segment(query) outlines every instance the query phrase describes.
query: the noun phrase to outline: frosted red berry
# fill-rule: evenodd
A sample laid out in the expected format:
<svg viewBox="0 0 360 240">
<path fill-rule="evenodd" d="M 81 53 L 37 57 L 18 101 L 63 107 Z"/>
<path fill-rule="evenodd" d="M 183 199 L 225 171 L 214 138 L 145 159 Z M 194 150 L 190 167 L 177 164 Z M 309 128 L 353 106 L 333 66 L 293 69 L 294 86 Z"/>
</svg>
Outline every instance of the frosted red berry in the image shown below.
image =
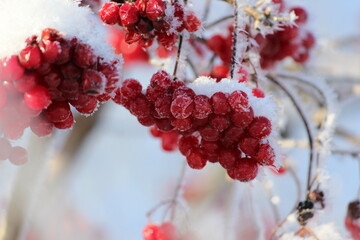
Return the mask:
<svg viewBox="0 0 360 240">
<path fill-rule="evenodd" d="M 99 11 L 98 13 L 102 21 L 107 24 L 112 25 L 113 25 L 119 22 L 120 17 L 119 16 L 119 5 L 113 2 L 106 2 Z"/>
<path fill-rule="evenodd" d="M 79 67 L 84 68 L 88 68 L 92 66 L 96 63 L 96 58 L 90 45 L 86 44 L 77 44 L 74 51 L 74 63 Z"/>
<path fill-rule="evenodd" d="M 103 73 L 91 69 L 87 69 L 83 71 L 82 76 L 82 81 L 81 86 L 84 93 L 91 95 L 98 95 L 103 92 L 104 92 L 106 79 Z"/>
<path fill-rule="evenodd" d="M 196 95 L 194 98 L 194 102 L 193 117 L 200 119 L 203 119 L 209 116 L 212 112 L 212 108 L 210 100 L 207 96 L 203 95 Z"/>
<path fill-rule="evenodd" d="M 239 145 L 238 145 L 240 150 L 247 155 L 253 157 L 258 153 L 259 149 L 259 140 L 255 138 L 247 137 L 240 139 Z"/>
<path fill-rule="evenodd" d="M 187 157 L 187 161 L 189 166 L 194 169 L 201 169 L 205 167 L 206 163 L 206 159 L 204 154 L 205 154 L 202 149 L 198 148 L 192 148 L 190 151 L 190 152 Z"/>
<path fill-rule="evenodd" d="M 157 21 L 161 19 L 164 15 L 166 6 L 164 1 L 162 0 L 150 0 L 147 2 L 146 11 L 146 16 L 152 21 Z"/>
<path fill-rule="evenodd" d="M 249 100 L 247 95 L 245 92 L 241 91 L 237 90 L 239 91 L 235 91 L 229 95 L 228 100 L 228 102 L 231 107 L 235 112 L 239 112 L 246 111 L 249 107 Z"/>
<path fill-rule="evenodd" d="M 119 10 L 119 14 L 121 21 L 124 26 L 131 26 L 137 23 L 140 19 L 140 13 L 137 7 L 133 4 L 129 3 L 126 3 L 122 5 Z"/>
<path fill-rule="evenodd" d="M 256 178 L 258 171 L 258 166 L 255 160 L 251 158 L 242 158 L 237 161 L 233 167 L 233 168 L 228 169 L 228 173 L 231 178 L 244 182 L 247 182 L 252 180 Z"/>
<path fill-rule="evenodd" d="M 270 166 L 274 164 L 275 158 L 275 153 L 273 148 L 268 144 L 262 144 L 259 146 L 259 150 L 255 158 L 257 160 L 260 165 Z"/>
<path fill-rule="evenodd" d="M 193 100 L 189 97 L 185 95 L 181 95 L 183 96 L 179 96 L 174 99 L 171 104 L 171 112 L 174 117 L 180 119 L 184 119 L 188 117 L 192 114 L 194 106 L 193 105 Z"/>
<path fill-rule="evenodd" d="M 53 130 L 54 126 L 52 122 L 44 118 L 38 117 L 40 118 L 35 118 L 31 121 L 30 126 L 31 129 L 33 133 L 40 137 L 46 136 L 51 134 Z"/>
<path fill-rule="evenodd" d="M 231 111 L 230 106 L 227 100 L 227 96 L 223 93 L 222 92 L 218 92 L 214 94 L 213 94 L 211 98 L 212 108 L 213 106 L 213 111 L 215 114 L 224 115 Z"/>
<path fill-rule="evenodd" d="M 270 120 L 265 117 L 259 116 L 261 117 L 255 117 L 253 121 L 249 127 L 248 131 L 249 133 L 252 137 L 260 139 L 268 136 L 271 132 L 272 128 Z"/>
<path fill-rule="evenodd" d="M 184 20 L 184 25 L 187 31 L 189 32 L 193 32 L 198 31 L 201 25 L 201 21 L 197 18 L 193 12 L 190 12 L 186 17 L 185 22 Z"/>
<path fill-rule="evenodd" d="M 189 135 L 191 136 L 185 136 L 181 138 L 180 137 L 179 144 L 179 149 L 181 153 L 185 156 L 187 156 L 189 155 L 192 148 L 197 148 L 199 144 L 198 138 L 195 137 L 195 136 Z"/>
<path fill-rule="evenodd" d="M 41 52 L 38 46 L 37 45 L 33 45 L 33 46 L 26 47 L 26 48 L 19 52 L 19 61 L 22 66 L 27 69 L 35 69 L 39 67 L 42 61 L 41 56 Z"/>
<path fill-rule="evenodd" d="M 54 102 L 45 110 L 45 114 L 46 118 L 52 122 L 62 122 L 66 120 L 69 116 L 71 113 L 70 107 L 68 103 L 64 101 L 60 102 Z"/>
</svg>

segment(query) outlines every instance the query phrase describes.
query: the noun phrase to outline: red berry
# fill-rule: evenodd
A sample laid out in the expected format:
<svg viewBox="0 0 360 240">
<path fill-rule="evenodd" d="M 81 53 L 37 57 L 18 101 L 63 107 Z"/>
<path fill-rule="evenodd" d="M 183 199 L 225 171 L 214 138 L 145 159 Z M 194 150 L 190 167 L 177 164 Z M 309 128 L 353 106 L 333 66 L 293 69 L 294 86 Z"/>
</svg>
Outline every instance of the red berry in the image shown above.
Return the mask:
<svg viewBox="0 0 360 240">
<path fill-rule="evenodd" d="M 33 46 L 26 47 L 26 48 L 22 50 L 19 54 L 19 61 L 22 66 L 27 69 L 37 69 L 40 65 L 42 61 L 41 54 L 41 52 L 38 46 L 37 45 L 33 45 Z"/>
<path fill-rule="evenodd" d="M 241 137 L 244 132 L 243 128 L 234 127 L 230 127 L 225 133 L 221 139 L 220 140 L 222 145 L 226 148 L 236 148 L 238 143 L 239 142 Z"/>
<path fill-rule="evenodd" d="M 199 146 L 199 142 L 197 137 L 190 135 L 188 136 L 183 136 L 179 141 L 179 149 L 182 155 L 187 156 L 189 155 L 192 148 L 196 148 Z"/>
<path fill-rule="evenodd" d="M 54 125 L 53 124 L 53 123 L 48 120 L 44 118 L 35 118 L 31 121 L 30 126 L 30 127 L 34 134 L 35 134 L 40 137 L 46 136 L 52 133 Z"/>
<path fill-rule="evenodd" d="M 61 84 L 62 78 L 58 72 L 56 71 L 51 71 L 50 73 L 44 76 L 43 75 L 43 80 L 44 84 L 50 88 L 55 88 L 59 86 Z"/>
<path fill-rule="evenodd" d="M 25 70 L 20 64 L 16 55 L 14 55 L 9 58 L 8 58 L 3 62 L 0 62 L 1 63 L 2 63 L 2 67 L 0 64 L 1 71 L 0 72 L 1 74 L 0 79 L 2 79 L 4 81 L 12 81 L 20 79 L 23 75 Z"/>
<path fill-rule="evenodd" d="M 183 132 L 188 130 L 192 128 L 192 119 L 189 117 L 190 118 L 180 119 L 175 118 L 171 120 L 171 125 L 176 129 L 179 131 Z"/>
<path fill-rule="evenodd" d="M 201 21 L 197 18 L 193 12 L 190 12 L 186 17 L 186 19 L 184 23 L 185 27 L 188 32 L 193 32 L 198 31 L 201 25 Z"/>
<path fill-rule="evenodd" d="M 112 25 L 118 23 L 119 19 L 119 5 L 113 2 L 106 2 L 99 11 L 98 13 L 102 21 L 107 24 Z"/>
<path fill-rule="evenodd" d="M 57 30 L 49 28 L 47 28 L 43 30 L 42 33 L 41 39 L 47 41 L 45 40 L 50 41 L 58 41 L 62 40 L 62 38 L 60 34 Z"/>
<path fill-rule="evenodd" d="M 190 151 L 190 152 L 187 157 L 187 161 L 189 166 L 194 169 L 201 169 L 205 167 L 206 163 L 207 162 L 205 157 L 204 152 L 202 149 L 198 148 L 192 148 Z"/>
<path fill-rule="evenodd" d="M 305 39 L 304 38 L 302 43 L 304 47 L 308 49 L 313 47 L 315 44 L 315 39 L 313 35 L 314 34 L 312 34 L 308 32 Z"/>
<path fill-rule="evenodd" d="M 127 79 L 122 83 L 121 92 L 122 96 L 129 99 L 133 99 L 140 95 L 142 91 L 142 86 L 137 80 L 133 79 Z"/>
<path fill-rule="evenodd" d="M 7 138 L 11 140 L 16 140 L 20 138 L 23 134 L 26 127 L 28 127 L 29 120 L 27 119 L 16 119 L 16 121 L 9 122 L 4 125 L 3 131 Z"/>
<path fill-rule="evenodd" d="M 140 95 L 130 103 L 130 109 L 129 109 L 132 114 L 138 117 L 144 117 L 150 115 L 151 106 L 148 100 L 142 95 Z"/>
<path fill-rule="evenodd" d="M 0 160 L 5 160 L 9 158 L 11 151 L 12 147 L 10 143 L 7 139 L 4 138 L 0 138 Z"/>
<path fill-rule="evenodd" d="M 62 50 L 60 42 L 56 41 L 48 41 L 44 40 L 39 43 L 39 47 L 42 53 L 43 62 L 46 63 L 52 63 L 56 61 L 60 54 Z"/>
<path fill-rule="evenodd" d="M 146 11 L 147 1 L 149 0 L 137 0 L 135 3 L 135 5 L 139 11 L 141 16 L 145 16 L 146 15 Z"/>
<path fill-rule="evenodd" d="M 172 96 L 168 94 L 163 95 L 165 96 L 160 97 L 156 100 L 154 105 L 155 107 L 156 112 L 157 112 L 159 117 L 162 118 L 168 118 L 172 117 L 172 115 L 170 109 L 172 102 Z"/>
<path fill-rule="evenodd" d="M 161 70 L 162 71 L 159 71 L 153 75 L 150 81 L 150 86 L 155 89 L 158 90 L 164 90 L 170 87 L 171 85 L 172 80 L 169 74 L 165 71 Z"/>
<path fill-rule="evenodd" d="M 170 131 L 172 132 L 168 132 L 164 133 L 161 137 L 162 141 L 162 147 L 164 151 L 171 151 L 169 152 L 176 150 L 177 146 L 178 146 L 178 142 L 179 134 L 175 131 Z"/>
<path fill-rule="evenodd" d="M 66 120 L 68 118 L 71 113 L 70 107 L 68 103 L 64 101 L 62 102 L 54 102 L 45 110 L 45 114 L 46 118 L 52 122 L 62 122 Z"/>
<path fill-rule="evenodd" d="M 54 126 L 59 129 L 67 129 L 71 128 L 74 124 L 75 123 L 74 120 L 72 113 L 71 113 L 67 119 L 65 121 L 59 122 L 54 123 Z"/>
<path fill-rule="evenodd" d="M 61 49 L 60 53 L 57 57 L 55 63 L 59 65 L 67 63 L 71 60 L 72 56 L 72 48 L 69 42 L 67 41 L 61 41 L 60 44 Z"/>
<path fill-rule="evenodd" d="M 185 86 L 181 86 L 177 88 L 176 88 L 173 94 L 173 99 L 177 98 L 179 96 L 186 96 L 192 99 L 196 96 L 195 92 L 192 89 Z"/>
<path fill-rule="evenodd" d="M 194 106 L 193 101 L 191 98 L 185 95 L 181 96 L 179 96 L 175 98 L 171 104 L 171 112 L 175 118 L 182 119 L 188 118 L 192 113 L 193 111 Z"/>
<path fill-rule="evenodd" d="M 252 108 L 250 107 L 247 111 L 239 112 L 233 112 L 231 115 L 231 120 L 234 125 L 241 128 L 245 128 L 249 126 L 252 122 L 254 118 L 254 114 Z"/>
<path fill-rule="evenodd" d="M 236 112 L 242 112 L 249 108 L 249 100 L 247 95 L 245 92 L 238 90 L 230 94 L 228 98 L 228 102 L 232 109 Z"/>
<path fill-rule="evenodd" d="M 171 126 L 171 122 L 170 120 L 165 118 L 166 119 L 156 119 L 155 122 L 156 122 L 156 126 L 162 131 L 167 132 L 172 130 L 173 128 L 172 124 Z"/>
<path fill-rule="evenodd" d="M 176 30 L 179 32 L 180 32 L 185 28 L 184 21 L 184 15 L 185 15 L 184 11 L 184 7 L 178 2 L 174 2 L 172 3 L 175 9 L 174 16 L 179 24 L 179 26 Z"/>
<path fill-rule="evenodd" d="M 80 79 L 82 73 L 82 69 L 73 64 L 74 63 L 69 62 L 69 63 L 62 65 L 61 64 L 60 70 L 62 75 L 64 79 L 69 80 L 71 80 L 71 82 L 75 82 Z"/>
<path fill-rule="evenodd" d="M 139 117 L 137 118 L 139 122 L 141 125 L 149 127 L 154 125 L 155 123 L 155 118 L 153 116 L 149 115 L 144 117 Z"/>
<path fill-rule="evenodd" d="M 98 102 L 96 98 L 94 97 L 90 97 L 87 102 L 83 105 L 76 107 L 76 110 L 81 113 L 84 114 L 91 114 L 96 111 L 96 110 L 98 106 Z"/>
<path fill-rule="evenodd" d="M 240 151 L 239 151 L 235 149 L 222 149 L 220 152 L 219 157 L 219 161 L 220 165 L 226 169 L 230 169 L 234 167 L 235 163 L 240 159 Z"/>
<path fill-rule="evenodd" d="M 22 147 L 18 146 L 16 146 L 12 148 L 11 151 L 9 158 L 9 161 L 15 165 L 21 165 L 25 164 L 28 160 L 28 155 L 27 150 Z"/>
<path fill-rule="evenodd" d="M 296 16 L 297 16 L 297 19 L 294 21 L 298 24 L 305 24 L 307 22 L 308 16 L 306 10 L 300 7 L 296 7 L 289 10 L 291 11 L 288 12 L 294 11 Z"/>
<path fill-rule="evenodd" d="M 179 36 L 174 33 L 164 32 L 156 32 L 157 39 L 160 44 L 167 49 L 171 49 L 175 44 Z"/>
<path fill-rule="evenodd" d="M 271 133 L 271 129 L 272 129 L 270 120 L 265 117 L 259 116 L 261 117 L 255 117 L 248 129 L 249 134 L 253 137 L 260 139 L 266 137 Z"/>
<path fill-rule="evenodd" d="M 216 129 L 220 132 L 222 132 L 227 129 L 230 125 L 230 121 L 228 120 L 227 116 L 217 115 L 213 115 L 212 117 L 211 115 L 209 122 L 211 126 L 215 129 Z"/>
<path fill-rule="evenodd" d="M 260 165 L 270 166 L 274 164 L 275 156 L 274 149 L 268 144 L 261 144 L 259 148 L 259 150 L 255 158 L 257 158 L 256 159 Z"/>
<path fill-rule="evenodd" d="M 196 95 L 194 98 L 194 104 L 193 117 L 200 119 L 203 119 L 207 117 L 212 113 L 212 109 L 211 105 L 210 100 L 207 96 L 203 95 Z"/>
<path fill-rule="evenodd" d="M 49 91 L 44 87 L 39 85 L 33 88 L 29 91 L 24 94 L 24 98 L 25 102 L 29 107 L 30 108 L 36 110 L 40 110 L 45 108 L 50 105 L 51 101 L 51 97 Z"/>
<path fill-rule="evenodd" d="M 247 155 L 253 157 L 258 153 L 259 149 L 259 140 L 254 138 L 248 137 L 241 139 L 238 146 L 239 146 L 239 149 Z"/>
<path fill-rule="evenodd" d="M 14 88 L 20 92 L 25 92 L 30 90 L 34 87 L 35 87 L 38 81 L 38 76 L 36 72 L 31 72 L 24 75 L 23 76 L 23 77 L 17 80 L 13 81 L 13 84 Z"/>
<path fill-rule="evenodd" d="M 146 18 L 140 18 L 140 20 L 136 25 L 136 29 L 140 32 L 144 34 L 150 33 L 154 28 L 152 22 Z"/>
<path fill-rule="evenodd" d="M 202 128 L 199 132 L 202 138 L 207 141 L 216 141 L 218 140 L 220 135 L 219 131 L 209 126 Z"/>
<path fill-rule="evenodd" d="M 75 48 L 74 54 L 74 58 L 73 59 L 75 64 L 80 67 L 83 68 L 88 68 L 92 66 L 96 63 L 96 58 L 90 45 L 86 44 L 77 44 Z"/>
<path fill-rule="evenodd" d="M 213 79 L 214 77 L 219 83 L 221 80 L 222 79 L 228 77 L 230 73 L 230 68 L 228 66 L 224 65 L 215 65 L 211 71 L 210 75 Z"/>
<path fill-rule="evenodd" d="M 228 104 L 227 97 L 224 93 L 220 92 L 216 92 L 218 93 L 213 94 L 211 98 L 211 99 L 213 110 L 214 113 L 220 115 L 224 115 L 230 112 L 230 105 Z"/>
<path fill-rule="evenodd" d="M 162 19 L 165 14 L 165 10 L 166 6 L 165 2 L 162 0 L 149 0 L 147 3 L 146 12 L 146 16 L 152 21 L 158 21 L 161 19 Z"/>
<path fill-rule="evenodd" d="M 155 224 L 147 224 L 143 230 L 143 232 L 142 232 L 144 240 L 158 240 L 157 235 L 159 228 L 159 226 Z"/>
<path fill-rule="evenodd" d="M 260 89 L 258 88 L 253 88 L 252 91 L 253 96 L 257 97 L 258 98 L 264 98 L 265 96 L 264 92 Z"/>
<path fill-rule="evenodd" d="M 253 180 L 257 176 L 258 170 L 258 166 L 255 160 L 251 158 L 240 158 L 235 164 L 233 168 L 229 169 L 228 168 L 228 173 L 231 178 L 244 182 L 247 182 Z"/>
<path fill-rule="evenodd" d="M 89 69 L 87 69 L 83 71 L 82 78 L 82 89 L 84 93 L 91 95 L 98 95 L 104 91 L 106 78 L 101 72 Z"/>
<path fill-rule="evenodd" d="M 157 234 L 157 240 L 176 240 L 178 239 L 176 235 L 176 230 L 174 225 L 170 222 L 164 222 L 164 223 L 160 225 Z"/>
<path fill-rule="evenodd" d="M 154 126 L 150 128 L 150 132 L 153 137 L 161 137 L 163 133 L 163 132 L 159 130 L 157 126 Z"/>
<path fill-rule="evenodd" d="M 121 21 L 124 26 L 130 26 L 134 25 L 139 21 L 140 17 L 140 13 L 138 9 L 134 4 L 130 3 L 125 3 L 120 7 L 119 14 Z"/>
</svg>

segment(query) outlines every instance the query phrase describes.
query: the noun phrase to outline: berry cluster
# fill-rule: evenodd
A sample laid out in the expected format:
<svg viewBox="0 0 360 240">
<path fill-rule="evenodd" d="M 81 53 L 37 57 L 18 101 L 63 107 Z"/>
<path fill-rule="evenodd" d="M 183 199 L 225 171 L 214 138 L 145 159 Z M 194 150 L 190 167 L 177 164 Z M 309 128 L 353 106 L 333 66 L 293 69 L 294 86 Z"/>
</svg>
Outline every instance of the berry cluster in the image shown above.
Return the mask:
<svg viewBox="0 0 360 240">
<path fill-rule="evenodd" d="M 146 240 L 176 240 L 178 239 L 175 226 L 170 222 L 165 222 L 160 225 L 152 223 L 146 225 L 143 230 L 143 239 Z"/>
<path fill-rule="evenodd" d="M 27 162 L 28 158 L 27 150 L 19 146 L 12 146 L 10 142 L 5 138 L 0 138 L 0 160 L 5 160 L 9 159 L 10 162 L 16 165 L 21 165 Z"/>
<path fill-rule="evenodd" d="M 163 136 L 156 131 L 168 132 L 167 141 L 172 143 L 176 137 L 175 130 L 179 136 L 178 144 L 180 152 L 185 156 L 190 167 L 196 169 L 202 169 L 208 161 L 213 163 L 218 162 L 226 169 L 231 178 L 242 181 L 250 181 L 256 177 L 260 165 L 273 166 L 275 156 L 274 151 L 267 138 L 271 133 L 272 125 L 269 119 L 263 116 L 255 116 L 247 94 L 243 91 L 237 90 L 230 93 L 217 92 L 210 96 L 198 95 L 181 81 L 172 81 L 172 77 L 166 71 L 159 71 L 152 76 L 150 84 L 143 93 L 142 86 L 136 79 L 128 79 L 124 81 L 122 87 L 118 89 L 113 101 L 126 107 L 138 120 L 144 126 L 156 126 L 155 136 Z M 253 94 L 257 97 L 263 97 L 263 92 L 255 90 Z"/>
<path fill-rule="evenodd" d="M 283 26 L 281 30 L 275 31 L 274 33 L 264 36 L 260 34 L 250 37 L 254 37 L 259 46 L 260 64 L 263 69 L 268 69 L 274 67 L 275 63 L 281 61 L 287 57 L 291 57 L 295 61 L 302 64 L 308 60 L 310 51 L 315 45 L 315 39 L 311 32 L 310 32 L 305 29 L 305 25 L 307 22 L 307 13 L 303 8 L 295 7 L 288 11 L 294 11 L 298 18 L 295 21 L 298 26 Z M 222 69 L 221 73 L 226 73 L 225 68 L 231 65 L 232 50 L 233 28 L 231 25 L 228 29 L 228 35 L 225 37 L 219 34 L 217 34 L 208 39 L 206 43 L 207 47 L 219 57 L 224 65 L 220 65 Z M 274 1 L 272 2 L 279 3 Z"/>
<path fill-rule="evenodd" d="M 299 7 L 296 7 L 289 10 L 294 11 L 297 17 L 298 17 L 295 21 L 298 26 L 284 26 L 282 30 L 276 31 L 272 34 L 269 34 L 264 37 L 262 35 L 258 34 L 255 38 L 258 43 L 260 47 L 260 64 L 263 69 L 268 69 L 273 67 L 275 63 L 284 59 L 287 57 L 291 57 L 295 61 L 302 64 L 306 62 L 309 57 L 309 53 L 311 49 L 315 43 L 315 39 L 311 32 L 304 29 L 304 25 L 306 24 L 307 20 L 307 13 L 304 9 Z"/>
<path fill-rule="evenodd" d="M 348 204 L 347 214 L 345 220 L 345 225 L 346 229 L 350 232 L 353 239 L 356 240 L 360 240 L 360 201 L 358 200 L 352 202 Z"/>
<path fill-rule="evenodd" d="M 99 12 L 99 16 L 104 23 L 111 25 L 117 24 L 123 27 L 126 32 L 125 41 L 130 44 L 136 42 L 143 47 L 148 47 L 152 45 L 154 38 L 157 38 L 158 43 L 167 48 L 172 48 L 178 39 L 178 34 L 185 29 L 189 32 L 195 32 L 200 28 L 201 24 L 200 20 L 196 17 L 194 13 L 185 9 L 179 2 L 170 2 L 162 0 L 138 0 L 134 2 L 128 2 L 120 1 L 120 3 L 116 2 L 108 2 L 104 4 Z"/>
<path fill-rule="evenodd" d="M 56 30 L 48 28 L 42 31 L 42 37 L 33 36 L 26 40 L 26 46 L 17 54 L 0 61 L 0 127 L 7 139 L 16 140 L 22 136 L 24 131 L 28 126 L 37 136 L 45 136 L 50 134 L 54 127 L 60 129 L 67 129 L 72 127 L 74 123 L 74 118 L 69 106 L 71 105 L 82 114 L 91 114 L 96 110 L 99 101 L 105 101 L 110 99 L 119 79 L 116 62 L 110 63 L 106 62 L 100 57 L 95 55 L 90 45 L 82 43 L 75 38 L 67 40 Z"/>
</svg>

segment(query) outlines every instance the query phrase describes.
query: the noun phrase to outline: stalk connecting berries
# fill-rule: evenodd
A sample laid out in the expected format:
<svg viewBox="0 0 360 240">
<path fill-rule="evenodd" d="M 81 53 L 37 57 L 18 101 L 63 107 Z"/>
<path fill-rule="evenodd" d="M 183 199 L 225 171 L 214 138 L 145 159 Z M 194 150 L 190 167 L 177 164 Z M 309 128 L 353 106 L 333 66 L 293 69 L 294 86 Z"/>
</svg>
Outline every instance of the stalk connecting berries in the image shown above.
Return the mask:
<svg viewBox="0 0 360 240">
<path fill-rule="evenodd" d="M 180 152 L 185 156 L 190 167 L 196 169 L 202 169 L 208 161 L 214 163 L 219 162 L 221 166 L 225 168 L 231 178 L 242 181 L 251 181 L 257 176 L 259 166 L 274 166 L 275 154 L 273 147 L 268 140 L 272 130 L 272 124 L 269 119 L 254 112 L 251 99 L 257 98 L 261 101 L 256 90 L 256 96 L 249 97 L 243 90 L 236 90 L 230 93 L 218 91 L 208 96 L 203 94 L 196 94 L 192 88 L 179 81 L 173 81 L 172 77 L 165 71 L 159 71 L 152 76 L 149 86 L 144 90 L 139 82 L 133 78 L 125 80 L 121 88 L 117 89 L 114 101 L 126 107 L 138 120 L 144 126 L 152 126 L 151 131 L 154 136 L 162 138 L 163 148 L 168 151 L 174 150 L 177 144 Z M 240 89 L 243 83 L 236 83 Z M 226 84 L 224 79 L 220 84 Z M 210 81 L 207 77 L 203 79 Z"/>
<path fill-rule="evenodd" d="M 189 32 L 195 32 L 200 28 L 201 24 L 200 20 L 196 17 L 194 13 L 188 10 L 178 2 L 170 2 L 162 0 L 136 0 L 138 1 L 125 3 L 109 2 L 105 3 L 99 12 L 99 16 L 104 23 L 111 25 L 117 24 L 123 27 L 126 32 L 126 42 L 130 44 L 136 42 L 137 42 L 143 47 L 148 47 L 152 45 L 154 39 L 157 39 L 158 43 L 166 48 L 172 48 L 178 39 L 178 34 L 185 30 Z"/>
<path fill-rule="evenodd" d="M 26 40 L 26 47 L 19 54 L 0 60 L 0 125 L 2 129 L 1 135 L 4 134 L 7 139 L 15 140 L 21 137 L 28 126 L 37 136 L 45 136 L 50 134 L 54 128 L 63 129 L 71 128 L 74 123 L 74 118 L 70 108 L 70 104 L 82 114 L 91 114 L 96 110 L 98 103 L 110 99 L 119 79 L 116 62 L 109 63 L 103 60 L 100 56 L 96 56 L 90 46 L 79 41 L 75 38 L 66 39 L 57 31 L 53 29 L 44 29 L 41 37 L 33 36 Z M 21 153 L 11 155 L 9 159 L 20 159 Z M 17 164 L 24 160 L 16 160 Z"/>
</svg>

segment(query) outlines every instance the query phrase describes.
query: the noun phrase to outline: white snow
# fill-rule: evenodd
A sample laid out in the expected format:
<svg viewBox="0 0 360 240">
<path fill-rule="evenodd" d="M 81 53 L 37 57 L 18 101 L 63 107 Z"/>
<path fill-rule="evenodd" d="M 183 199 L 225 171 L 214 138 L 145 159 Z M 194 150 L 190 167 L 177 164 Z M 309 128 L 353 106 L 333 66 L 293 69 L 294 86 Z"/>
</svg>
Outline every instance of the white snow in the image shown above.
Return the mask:
<svg viewBox="0 0 360 240">
<path fill-rule="evenodd" d="M 106 43 L 106 28 L 91 11 L 88 7 L 79 7 L 77 2 L 72 0 L 15 0 L 0 0 L 0 20 L 3 24 L 0 24 L 0 58 L 7 57 L 16 54 L 25 47 L 25 40 L 32 35 L 36 35 L 41 36 L 42 29 L 49 28 L 53 28 L 61 32 L 67 38 L 77 37 L 81 41 L 90 45 L 93 49 L 95 54 L 104 58 L 105 62 L 120 58 L 113 54 L 113 49 L 110 45 Z"/>
<path fill-rule="evenodd" d="M 348 239 L 340 234 L 337 229 L 336 225 L 333 223 L 329 223 L 325 224 L 322 224 L 310 229 L 316 236 L 318 239 L 335 240 L 344 240 Z M 282 240 L 317 240 L 313 237 L 309 236 L 302 237 L 298 235 L 297 236 L 294 232 L 292 233 L 288 233 L 284 235 L 279 239 Z"/>
</svg>

